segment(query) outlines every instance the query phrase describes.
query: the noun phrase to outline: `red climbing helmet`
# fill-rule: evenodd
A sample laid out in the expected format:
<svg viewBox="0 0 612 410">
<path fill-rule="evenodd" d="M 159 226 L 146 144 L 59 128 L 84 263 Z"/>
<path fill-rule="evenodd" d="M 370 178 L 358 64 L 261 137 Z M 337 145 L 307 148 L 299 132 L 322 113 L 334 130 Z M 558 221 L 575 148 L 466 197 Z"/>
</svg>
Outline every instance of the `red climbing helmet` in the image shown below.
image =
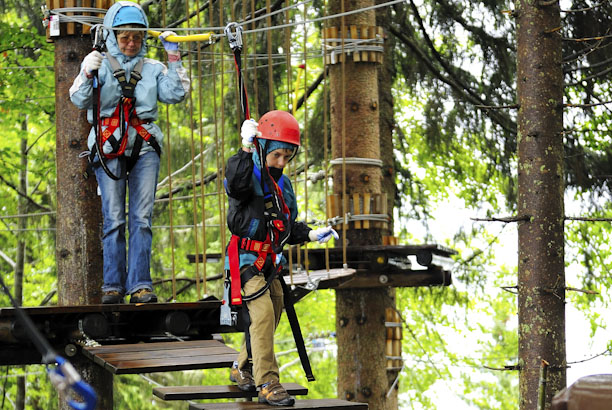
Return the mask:
<svg viewBox="0 0 612 410">
<path fill-rule="evenodd" d="M 262 134 L 260 138 L 264 139 L 280 141 L 300 146 L 300 137 L 299 124 L 293 115 L 285 111 L 279 110 L 274 110 L 268 112 L 261 117 L 258 122 L 258 129 Z"/>
</svg>

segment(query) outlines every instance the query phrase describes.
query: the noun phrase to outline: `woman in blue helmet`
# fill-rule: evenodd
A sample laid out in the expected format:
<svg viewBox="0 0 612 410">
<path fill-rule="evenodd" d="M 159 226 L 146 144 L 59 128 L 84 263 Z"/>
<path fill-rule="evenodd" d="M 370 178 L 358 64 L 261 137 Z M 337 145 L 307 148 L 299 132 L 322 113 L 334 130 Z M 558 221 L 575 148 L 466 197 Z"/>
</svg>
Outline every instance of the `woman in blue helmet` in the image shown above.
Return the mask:
<svg viewBox="0 0 612 410">
<path fill-rule="evenodd" d="M 153 289 L 150 271 L 152 236 L 152 213 L 164 135 L 154 121 L 158 118 L 157 101 L 172 104 L 182 102 L 189 90 L 189 79 L 181 62 L 178 44 L 164 41 L 172 32 L 164 32 L 160 37 L 168 56 L 168 66 L 156 60 L 145 58 L 148 20 L 139 4 L 121 0 L 107 10 L 103 25 L 107 34 L 105 42 L 106 52 L 92 51 L 82 62 L 81 69 L 70 90 L 71 101 L 80 109 L 86 109 L 89 122 L 95 125 L 89 133 L 88 146 L 102 201 L 103 225 L 103 270 L 104 276 L 102 304 L 123 303 L 124 295 L 130 294 L 130 303 L 149 303 L 158 301 Z M 127 218 L 130 244 L 126 244 L 126 191 L 130 192 Z M 97 70 L 99 100 L 94 101 L 94 75 Z"/>
</svg>

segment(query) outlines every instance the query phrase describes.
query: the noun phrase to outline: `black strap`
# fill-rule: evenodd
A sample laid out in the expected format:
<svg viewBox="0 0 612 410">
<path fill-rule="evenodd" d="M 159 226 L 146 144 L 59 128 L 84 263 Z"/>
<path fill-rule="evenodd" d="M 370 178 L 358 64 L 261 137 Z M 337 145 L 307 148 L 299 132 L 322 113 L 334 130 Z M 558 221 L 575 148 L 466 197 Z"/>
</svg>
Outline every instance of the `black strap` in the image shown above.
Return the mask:
<svg viewBox="0 0 612 410">
<path fill-rule="evenodd" d="M 292 331 L 302 366 L 308 381 L 315 381 L 314 377 L 306 350 L 304 341 L 299 324 L 296 312 L 295 312 L 293 299 L 289 288 L 285 282 L 283 276 L 279 275 L 278 277 L 283 290 L 283 295 L 286 314 Z"/>
</svg>

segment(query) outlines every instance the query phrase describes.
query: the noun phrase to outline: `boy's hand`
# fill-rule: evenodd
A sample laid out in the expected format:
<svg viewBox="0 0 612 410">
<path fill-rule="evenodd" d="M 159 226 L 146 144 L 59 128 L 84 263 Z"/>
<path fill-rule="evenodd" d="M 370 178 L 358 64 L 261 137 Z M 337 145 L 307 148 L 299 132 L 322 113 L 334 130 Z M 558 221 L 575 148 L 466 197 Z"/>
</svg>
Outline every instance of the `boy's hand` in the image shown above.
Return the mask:
<svg viewBox="0 0 612 410">
<path fill-rule="evenodd" d="M 248 119 L 243 122 L 241 129 L 242 147 L 249 149 L 253 149 L 254 145 L 253 141 L 255 137 L 260 137 L 262 133 L 257 130 L 258 123 L 252 119 Z"/>
<path fill-rule="evenodd" d="M 309 232 L 309 237 L 310 241 L 317 241 L 320 243 L 325 243 L 330 240 L 332 236 L 336 239 L 339 239 L 339 234 L 330 226 L 314 229 Z"/>
</svg>

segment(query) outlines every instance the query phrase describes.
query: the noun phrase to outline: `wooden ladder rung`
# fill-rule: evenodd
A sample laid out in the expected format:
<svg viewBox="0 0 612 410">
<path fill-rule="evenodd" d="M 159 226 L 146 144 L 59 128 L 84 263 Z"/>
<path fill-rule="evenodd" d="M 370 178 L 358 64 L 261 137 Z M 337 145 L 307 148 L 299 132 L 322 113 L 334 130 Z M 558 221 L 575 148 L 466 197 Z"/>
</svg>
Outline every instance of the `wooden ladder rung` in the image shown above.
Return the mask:
<svg viewBox="0 0 612 410">
<path fill-rule="evenodd" d="M 368 403 L 362 403 L 352 402 L 336 399 L 314 399 L 310 400 L 296 400 L 294 406 L 276 406 L 272 408 L 281 410 L 284 409 L 288 410 L 295 409 L 315 409 L 338 410 L 346 409 L 359 410 L 368 410 Z M 269 410 L 273 407 L 267 404 L 263 404 L 256 402 L 238 402 L 236 403 L 221 403 L 199 404 L 190 404 L 189 410 L 239 410 L 243 409 L 247 410 Z"/>
<path fill-rule="evenodd" d="M 245 398 L 257 397 L 257 391 L 250 391 L 246 392 L 241 390 L 235 385 L 220 385 L 218 386 L 177 386 L 157 387 L 153 389 L 153 394 L 158 397 L 164 400 L 220 399 Z M 296 383 L 280 383 L 290 395 L 307 395 L 309 389 Z"/>
</svg>

